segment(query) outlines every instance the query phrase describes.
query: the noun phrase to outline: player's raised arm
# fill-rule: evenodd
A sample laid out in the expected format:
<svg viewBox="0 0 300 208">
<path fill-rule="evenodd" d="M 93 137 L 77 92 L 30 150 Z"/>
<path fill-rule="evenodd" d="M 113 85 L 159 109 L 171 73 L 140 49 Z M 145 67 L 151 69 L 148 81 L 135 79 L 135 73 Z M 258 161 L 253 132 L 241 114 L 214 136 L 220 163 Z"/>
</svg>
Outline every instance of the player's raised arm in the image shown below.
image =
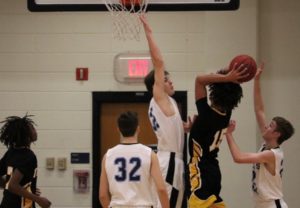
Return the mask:
<svg viewBox="0 0 300 208">
<path fill-rule="evenodd" d="M 151 154 L 151 175 L 155 184 L 156 188 L 161 204 L 162 208 L 169 208 L 169 202 L 168 195 L 164 180 L 161 173 L 157 156 L 156 155 L 153 151 Z"/>
<path fill-rule="evenodd" d="M 167 96 L 164 90 L 165 72 L 164 73 L 165 67 L 165 66 L 163 58 L 160 50 L 154 39 L 153 35 L 152 30 L 145 16 L 146 15 L 142 15 L 141 14 L 140 19 L 143 25 L 149 48 L 155 72 L 155 82 L 153 88 L 153 96 L 156 101 L 160 100 L 161 99 L 165 99 Z"/>
<path fill-rule="evenodd" d="M 256 117 L 261 133 L 263 133 L 264 132 L 267 125 L 263 101 L 261 92 L 260 79 L 261 74 L 264 68 L 264 63 L 263 63 L 258 67 L 257 72 L 257 73 L 254 80 L 254 106 Z"/>
<path fill-rule="evenodd" d="M 99 199 L 102 206 L 102 207 L 106 208 L 109 207 L 110 202 L 111 200 L 109 190 L 109 186 L 106 172 L 105 167 L 105 165 L 106 155 L 104 155 L 102 162 L 101 172 L 99 188 Z"/>
<path fill-rule="evenodd" d="M 248 70 L 242 65 L 238 66 L 235 64 L 233 69 L 231 70 L 227 69 L 214 73 L 202 75 L 198 75 L 195 80 L 195 100 L 197 100 L 207 96 L 206 87 L 208 85 L 213 83 L 228 82 L 232 82 L 239 83 L 238 79 L 239 80 L 245 76 L 244 74 L 245 70 Z"/>
</svg>

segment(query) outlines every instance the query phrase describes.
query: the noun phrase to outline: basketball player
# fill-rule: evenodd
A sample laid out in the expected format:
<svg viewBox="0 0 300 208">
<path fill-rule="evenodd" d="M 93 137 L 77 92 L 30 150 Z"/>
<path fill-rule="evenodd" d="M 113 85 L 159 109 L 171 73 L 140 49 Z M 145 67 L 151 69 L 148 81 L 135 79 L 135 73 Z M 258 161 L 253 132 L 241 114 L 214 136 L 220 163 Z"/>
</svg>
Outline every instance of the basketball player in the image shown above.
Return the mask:
<svg viewBox="0 0 300 208">
<path fill-rule="evenodd" d="M 1 178 L 5 175 L 5 184 L 2 201 L 0 207 L 1 208 L 20 208 L 24 207 L 29 208 L 35 208 L 35 201 L 41 208 L 46 208 L 50 207 L 51 203 L 48 199 L 40 196 L 40 193 L 36 186 L 37 174 L 37 159 L 35 154 L 30 148 L 31 143 L 37 141 L 37 134 L 34 127 L 34 123 L 27 115 L 22 118 L 15 116 L 7 117 L 5 121 L 1 121 L 5 124 L 1 127 L 0 136 L 0 141 L 9 148 L 0 161 L 0 174 Z"/>
<path fill-rule="evenodd" d="M 188 130 L 191 126 L 190 122 L 184 123 L 181 118 L 176 101 L 171 96 L 175 93 L 172 81 L 167 71 L 165 71 L 165 65 L 160 50 L 154 40 L 152 31 L 144 15 L 140 17 L 143 24 L 145 33 L 147 39 L 154 68 L 145 78 L 144 82 L 148 91 L 152 96 L 149 107 L 148 113 L 150 122 L 158 140 L 157 150 L 158 149 L 157 155 L 159 160 L 161 171 L 166 183 L 170 202 L 170 207 L 175 208 L 181 208 L 185 206 L 182 204 L 184 192 L 184 165 L 183 158 L 184 136 L 184 130 Z M 159 202 L 156 207 L 160 207 Z"/>
<path fill-rule="evenodd" d="M 101 171 L 99 191 L 99 197 L 102 207 L 108 208 L 109 207 L 113 208 L 124 207 L 150 208 L 154 206 L 151 190 L 151 182 L 154 181 L 159 198 L 163 208 L 169 208 L 168 196 L 164 182 L 160 171 L 157 157 L 151 148 L 138 143 L 138 134 L 140 130 L 138 124 L 137 114 L 134 112 L 125 112 L 120 115 L 118 119 L 118 128 L 121 138 L 121 144 L 115 146 L 107 151 L 103 158 Z"/>
<path fill-rule="evenodd" d="M 258 70 L 254 83 L 254 101 L 256 118 L 264 141 L 258 153 L 249 153 L 241 152 L 239 148 L 235 142 L 232 134 L 235 128 L 235 122 L 231 121 L 226 134 L 227 141 L 233 158 L 236 163 L 253 163 L 252 189 L 254 194 L 255 208 L 288 208 L 287 204 L 283 200 L 282 182 L 283 164 L 283 159 L 284 157 L 282 149 L 280 147 L 281 144 L 292 136 L 294 132 L 294 129 L 291 123 L 282 117 L 274 117 L 271 122 L 267 125 L 263 102 L 260 87 L 260 76 L 263 69 L 263 64 Z"/>
<path fill-rule="evenodd" d="M 239 103 L 243 94 L 242 89 L 238 81 L 239 80 L 246 76 L 244 72 L 247 70 L 242 64 L 238 68 L 236 64 L 230 72 L 227 68 L 216 73 L 203 75 L 198 75 L 195 80 L 195 98 L 198 115 L 192 126 L 189 137 L 189 145 L 190 157 L 189 168 L 190 182 L 189 180 L 190 196 L 188 202 L 190 208 L 221 208 L 226 207 L 225 204 L 220 196 L 221 186 L 221 174 L 217 158 L 220 144 L 222 140 L 222 132 L 225 130 L 229 123 L 232 111 Z M 209 87 L 209 95 L 208 97 L 206 87 Z"/>
</svg>

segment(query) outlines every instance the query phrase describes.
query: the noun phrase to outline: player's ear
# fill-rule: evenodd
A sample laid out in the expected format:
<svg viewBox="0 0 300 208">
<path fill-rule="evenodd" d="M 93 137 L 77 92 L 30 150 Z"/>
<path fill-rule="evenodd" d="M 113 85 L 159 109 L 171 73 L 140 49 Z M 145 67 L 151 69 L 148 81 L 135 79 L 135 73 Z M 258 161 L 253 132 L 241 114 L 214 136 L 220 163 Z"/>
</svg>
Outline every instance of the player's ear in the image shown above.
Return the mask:
<svg viewBox="0 0 300 208">
<path fill-rule="evenodd" d="M 140 126 L 137 126 L 136 133 L 137 136 L 140 132 Z"/>
<path fill-rule="evenodd" d="M 273 133 L 276 138 L 280 138 L 281 134 L 279 131 L 274 131 Z"/>
<path fill-rule="evenodd" d="M 117 130 L 122 137 L 122 134 L 118 126 L 117 129 Z"/>
</svg>

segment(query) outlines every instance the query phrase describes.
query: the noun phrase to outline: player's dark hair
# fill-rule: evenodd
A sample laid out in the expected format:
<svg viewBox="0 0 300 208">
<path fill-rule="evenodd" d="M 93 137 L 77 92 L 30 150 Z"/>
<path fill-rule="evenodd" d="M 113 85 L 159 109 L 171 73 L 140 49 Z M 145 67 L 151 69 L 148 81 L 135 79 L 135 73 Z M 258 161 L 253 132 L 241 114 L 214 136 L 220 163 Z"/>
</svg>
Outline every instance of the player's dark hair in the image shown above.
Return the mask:
<svg viewBox="0 0 300 208">
<path fill-rule="evenodd" d="M 239 84 L 231 82 L 225 82 L 223 83 L 214 83 L 209 85 L 209 90 L 210 92 L 209 97 L 212 104 L 219 107 L 223 110 L 226 111 L 230 111 L 237 107 L 240 102 L 243 95 L 242 87 Z M 218 73 L 222 74 L 227 73 L 224 71 L 220 70 Z"/>
<path fill-rule="evenodd" d="M 35 125 L 34 121 L 30 118 L 33 115 L 25 115 L 24 117 L 12 116 L 6 118 L 5 120 L 0 122 L 5 124 L 1 127 L 0 134 L 0 142 L 7 146 L 8 147 L 29 147 L 32 142 L 36 140 L 36 132 L 34 126 Z"/>
<path fill-rule="evenodd" d="M 144 83 L 146 87 L 148 92 L 152 95 L 153 91 L 153 86 L 155 81 L 154 70 L 151 70 L 146 76 L 144 79 Z M 170 74 L 169 73 L 168 71 L 164 71 L 165 76 Z"/>
<path fill-rule="evenodd" d="M 295 131 L 293 126 L 292 125 L 289 121 L 282 117 L 277 116 L 272 119 L 272 120 L 276 122 L 276 131 L 280 133 L 280 137 L 279 137 L 277 142 L 279 145 L 283 143 L 283 142 L 287 140 L 293 135 Z"/>
<path fill-rule="evenodd" d="M 138 116 L 136 112 L 128 111 L 126 112 L 121 114 L 118 119 L 118 126 L 121 133 L 124 137 L 129 137 L 134 136 L 135 133 L 138 126 Z"/>
</svg>

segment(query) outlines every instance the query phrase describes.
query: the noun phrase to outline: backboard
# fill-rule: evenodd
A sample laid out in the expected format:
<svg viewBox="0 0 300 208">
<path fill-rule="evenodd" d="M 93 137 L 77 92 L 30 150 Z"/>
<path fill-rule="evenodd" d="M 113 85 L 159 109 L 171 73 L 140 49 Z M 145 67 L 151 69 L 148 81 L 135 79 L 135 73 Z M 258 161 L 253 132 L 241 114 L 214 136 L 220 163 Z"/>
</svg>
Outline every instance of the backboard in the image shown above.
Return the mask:
<svg viewBox="0 0 300 208">
<path fill-rule="evenodd" d="M 239 8 L 239 4 L 240 0 L 148 0 L 149 4 L 146 11 L 212 11 L 231 10 L 235 10 Z M 59 11 L 107 11 L 106 7 L 103 0 L 27 0 L 28 4 L 28 9 L 33 12 Z"/>
</svg>

